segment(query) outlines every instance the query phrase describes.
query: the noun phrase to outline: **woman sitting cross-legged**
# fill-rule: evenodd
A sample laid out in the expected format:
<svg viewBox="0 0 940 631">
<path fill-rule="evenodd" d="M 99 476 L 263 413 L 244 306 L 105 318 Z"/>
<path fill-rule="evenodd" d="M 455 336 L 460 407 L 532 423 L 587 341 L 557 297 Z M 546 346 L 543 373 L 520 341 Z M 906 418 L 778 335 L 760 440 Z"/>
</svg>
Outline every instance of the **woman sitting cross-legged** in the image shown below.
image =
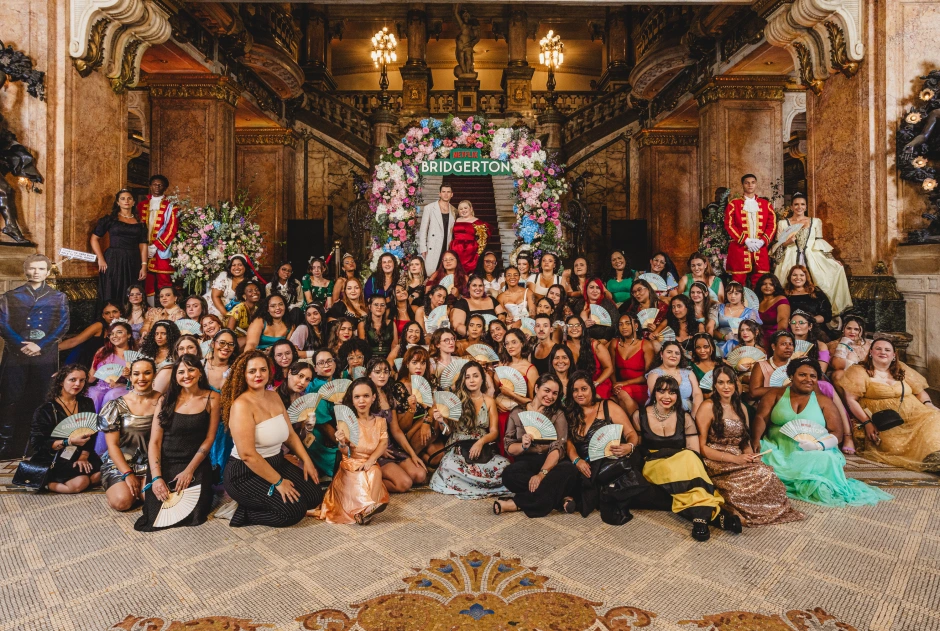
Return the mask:
<svg viewBox="0 0 940 631">
<path fill-rule="evenodd" d="M 448 428 L 436 406 L 429 407 L 418 402 L 412 388 L 411 375 L 425 377 L 434 390 L 437 380 L 433 376 L 428 351 L 419 346 L 408 349 L 403 358 L 402 365 L 398 372 L 398 378 L 393 387 L 395 406 L 398 422 L 414 450 L 427 465 L 436 466 L 440 459 L 444 446 L 444 434 Z"/>
<path fill-rule="evenodd" d="M 276 392 L 266 390 L 273 379 L 273 366 L 270 358 L 261 351 L 253 350 L 240 356 L 223 388 L 222 399 L 223 419 L 232 435 L 235 445 L 224 472 L 225 491 L 238 503 L 231 520 L 232 528 L 258 524 L 276 527 L 286 527 L 296 524 L 321 503 L 323 496 L 316 470 L 300 439 L 289 422 L 284 405 Z M 282 452 L 284 444 L 301 461 L 302 470 L 286 459 Z"/>
<path fill-rule="evenodd" d="M 638 409 L 633 415 L 634 425 L 638 430 L 644 455 L 643 476 L 651 483 L 659 486 L 673 497 L 672 511 L 692 522 L 691 536 L 698 541 L 707 541 L 710 536 L 709 524 L 737 533 L 742 532 L 740 519 L 723 509 L 724 501 L 709 477 L 699 456 L 700 443 L 695 422 L 682 404 L 678 382 L 672 376 L 659 376 L 651 389 L 650 405 Z"/>
<path fill-rule="evenodd" d="M 548 516 L 555 509 L 572 514 L 576 509 L 575 495 L 579 484 L 577 470 L 571 462 L 565 459 L 567 436 L 567 421 L 564 413 L 560 408 L 560 382 L 552 375 L 547 373 L 536 380 L 532 401 L 513 409 L 509 416 L 504 440 L 506 452 L 516 460 L 503 471 L 503 483 L 514 495 L 513 499 L 495 501 L 493 508 L 495 514 L 520 510 L 531 518 Z M 539 412 L 548 418 L 556 430 L 556 438 L 550 440 L 535 442 L 532 435 L 527 433 L 520 417 L 522 411 Z"/>
<path fill-rule="evenodd" d="M 50 492 L 69 494 L 81 492 L 100 481 L 100 459 L 93 449 L 94 443 L 93 430 L 86 435 L 64 438 L 53 438 L 51 434 L 58 424 L 70 416 L 80 413 L 95 412 L 93 400 L 83 394 L 86 385 L 87 369 L 77 363 L 61 367 L 54 377 L 46 402 L 37 408 L 34 414 L 31 429 L 31 463 L 51 466 L 45 481 Z"/>
<path fill-rule="evenodd" d="M 213 497 L 211 465 L 209 451 L 216 434 L 220 413 L 220 396 L 211 390 L 201 363 L 195 356 L 187 354 L 180 357 L 174 368 L 174 377 L 157 407 L 152 425 L 148 450 L 150 467 L 150 493 L 145 493 L 143 513 L 134 526 L 135 530 L 147 532 L 163 529 L 154 525 L 161 512 L 162 505 L 169 497 L 170 491 L 181 493 L 192 485 L 200 488 L 199 500 L 189 516 L 169 527 L 196 526 L 205 522 L 211 509 Z"/>
<path fill-rule="evenodd" d="M 740 518 L 744 526 L 755 526 L 800 521 L 805 516 L 792 508 L 786 494 L 786 490 L 772 468 L 762 463 L 759 455 L 751 447 L 748 414 L 743 404 L 735 372 L 730 366 L 717 366 L 712 373 L 714 388 L 710 397 L 703 402 L 696 417 L 701 451 L 707 472 L 725 501 L 725 508 Z"/>
<path fill-rule="evenodd" d="M 426 464 L 416 453 L 398 423 L 398 416 L 394 408 L 394 391 L 391 375 L 391 366 L 385 358 L 378 357 L 370 360 L 365 368 L 366 375 L 376 386 L 378 399 L 379 413 L 386 421 L 388 426 L 388 444 L 385 452 L 378 462 L 382 470 L 383 482 L 390 493 L 402 493 L 408 491 L 414 485 L 424 484 L 427 480 L 428 473 Z"/>
<path fill-rule="evenodd" d="M 847 479 L 844 472 L 845 458 L 837 447 L 842 434 L 842 423 L 837 410 L 830 399 L 815 392 L 821 370 L 816 360 L 805 357 L 789 361 L 787 373 L 791 380 L 791 386 L 773 388 L 762 397 L 751 430 L 753 451 L 771 451 L 763 457 L 764 463 L 770 465 L 787 489 L 787 494 L 792 498 L 827 506 L 872 505 L 892 498 L 889 494 L 853 479 Z M 781 429 L 792 421 L 802 421 L 818 428 L 815 432 L 822 435 L 817 439 L 807 440 L 798 434 L 798 438 L 792 438 Z"/>
<path fill-rule="evenodd" d="M 370 378 L 360 378 L 353 382 L 344 396 L 343 403 L 356 414 L 359 430 L 358 443 L 352 443 L 350 437 L 342 427 L 338 428 L 335 435 L 342 458 L 341 462 L 325 495 L 318 517 L 330 523 L 339 524 L 356 523 L 360 525 L 368 524 L 376 514 L 384 510 L 389 503 L 389 494 L 383 482 L 382 472 L 377 460 L 385 453 L 388 442 L 388 434 L 385 419 L 379 415 L 378 395 L 376 387 Z"/>
<path fill-rule="evenodd" d="M 632 519 L 631 508 L 641 508 L 657 510 L 670 510 L 672 498 L 658 486 L 651 485 L 641 474 L 643 460 L 636 448 L 639 440 L 626 412 L 616 404 L 598 397 L 590 373 L 577 370 L 569 381 L 567 414 L 569 425 L 567 454 L 580 473 L 580 513 L 585 517 L 595 509 L 599 509 L 603 522 L 614 525 L 623 525 Z M 608 425 L 621 426 L 621 443 L 611 447 L 611 456 L 617 459 L 613 462 L 605 458 L 591 462 L 589 458 L 589 444 L 596 432 Z M 636 410 L 636 405 L 631 403 L 631 412 Z"/>
<path fill-rule="evenodd" d="M 110 508 L 119 511 L 126 511 L 132 508 L 141 497 L 143 482 L 148 470 L 148 443 L 156 406 L 161 394 L 153 389 L 156 368 L 153 360 L 146 357 L 131 363 L 129 380 L 134 390 L 108 403 L 102 410 L 98 429 L 105 434 L 107 450 L 102 459 L 101 480 Z"/>
<path fill-rule="evenodd" d="M 498 439 L 498 421 L 496 405 L 493 398 L 484 394 L 485 378 L 483 367 L 477 361 L 471 361 L 463 366 L 454 384 L 454 390 L 463 405 L 459 421 L 448 420 L 449 432 L 446 452 L 430 482 L 430 489 L 448 495 L 456 495 L 462 499 L 472 499 L 505 494 L 507 491 L 500 478 L 510 461 L 496 453 L 494 442 Z"/>
</svg>

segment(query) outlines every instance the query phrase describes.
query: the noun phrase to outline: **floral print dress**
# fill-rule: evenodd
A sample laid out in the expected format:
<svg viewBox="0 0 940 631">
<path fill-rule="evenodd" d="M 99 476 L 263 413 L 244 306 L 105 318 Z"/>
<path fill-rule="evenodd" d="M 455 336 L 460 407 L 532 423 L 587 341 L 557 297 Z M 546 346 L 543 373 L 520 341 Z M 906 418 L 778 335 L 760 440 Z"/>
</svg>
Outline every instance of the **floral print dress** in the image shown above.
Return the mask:
<svg viewBox="0 0 940 631">
<path fill-rule="evenodd" d="M 454 432 L 448 444 L 448 451 L 441 461 L 430 482 L 430 489 L 443 494 L 456 495 L 461 499 L 474 499 L 501 495 L 510 493 L 502 482 L 502 471 L 509 465 L 508 458 L 495 454 L 488 462 L 475 464 L 469 463 L 464 459 L 457 443 L 466 440 L 477 440 L 489 432 L 489 414 L 487 406 L 483 403 L 478 412 L 473 426 L 464 432 Z"/>
</svg>

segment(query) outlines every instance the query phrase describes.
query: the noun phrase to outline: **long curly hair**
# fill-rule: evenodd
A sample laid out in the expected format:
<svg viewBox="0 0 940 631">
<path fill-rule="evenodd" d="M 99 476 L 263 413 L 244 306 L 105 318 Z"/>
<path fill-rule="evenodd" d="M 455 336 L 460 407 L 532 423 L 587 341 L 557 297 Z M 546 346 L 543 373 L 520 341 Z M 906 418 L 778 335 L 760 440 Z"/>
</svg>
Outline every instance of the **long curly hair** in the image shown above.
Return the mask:
<svg viewBox="0 0 940 631">
<path fill-rule="evenodd" d="M 212 339 L 210 349 L 206 356 L 206 360 L 215 359 L 216 344 L 221 335 L 227 335 L 231 337 L 231 340 L 234 345 L 232 354 L 227 360 L 226 365 L 231 366 L 241 353 L 241 349 L 237 342 L 237 336 L 235 332 L 227 328 L 223 328 L 218 331 Z"/>
<path fill-rule="evenodd" d="M 584 381 L 591 390 L 591 406 L 599 401 L 593 380 L 592 373 L 581 370 L 577 370 L 569 375 L 567 390 L 565 394 L 565 400 L 567 401 L 566 412 L 566 417 L 568 421 L 569 433 L 569 437 L 574 436 L 580 436 L 584 430 L 585 420 L 584 412 L 582 406 L 574 401 L 573 396 L 574 385 L 578 381 Z"/>
<path fill-rule="evenodd" d="M 159 348 L 156 342 L 154 333 L 158 327 L 162 327 L 165 331 L 166 335 L 166 346 L 169 351 L 171 357 L 175 351 L 176 343 L 181 335 L 180 331 L 173 321 L 165 320 L 160 320 L 154 324 L 150 331 L 140 346 L 140 351 L 145 355 L 155 359 L 159 351 Z"/>
<path fill-rule="evenodd" d="M 710 396 L 713 406 L 713 421 L 710 428 L 718 439 L 724 438 L 724 422 L 725 416 L 721 396 L 714 387 L 720 375 L 725 375 L 736 385 L 730 401 L 730 406 L 745 426 L 746 430 L 742 435 L 740 445 L 742 449 L 746 446 L 750 436 L 750 430 L 749 425 L 742 401 L 740 385 L 737 375 L 734 369 L 727 365 L 718 365 L 712 370 L 713 388 Z"/>
<path fill-rule="evenodd" d="M 240 355 L 233 365 L 229 377 L 225 382 L 222 389 L 221 407 L 223 423 L 227 430 L 229 426 L 231 408 L 236 399 L 248 389 L 246 377 L 247 366 L 249 361 L 259 358 L 265 360 L 269 373 L 268 386 L 272 383 L 274 374 L 273 363 L 270 357 L 262 351 L 255 349 Z"/>
<path fill-rule="evenodd" d="M 678 294 L 670 299 L 670 307 L 666 314 L 667 325 L 678 335 L 681 331 L 681 323 L 684 322 L 686 327 L 686 334 L 690 336 L 695 334 L 698 330 L 699 323 L 696 319 L 694 305 L 689 297 L 683 294 Z M 686 306 L 687 314 L 682 322 L 674 315 L 672 305 L 677 301 Z"/>
<path fill-rule="evenodd" d="M 197 369 L 200 375 L 197 384 L 197 388 L 205 392 L 212 392 L 209 383 L 200 359 L 193 355 L 186 354 L 182 356 L 174 363 L 171 378 L 167 390 L 163 395 L 159 420 L 160 426 L 165 430 L 170 429 L 175 413 L 175 408 L 183 389 L 176 377 L 177 372 L 181 366 L 185 366 Z"/>
<path fill-rule="evenodd" d="M 84 365 L 73 363 L 62 367 L 55 373 L 46 397 L 46 402 L 51 402 L 61 395 L 64 382 L 69 375 L 74 372 L 83 372 L 86 377 L 85 385 L 82 390 L 77 396 L 83 396 L 87 390 L 89 370 Z"/>
<path fill-rule="evenodd" d="M 565 320 L 566 325 L 575 320 L 580 326 L 581 336 L 579 339 L 579 352 L 577 362 L 572 362 L 572 369 L 589 372 L 594 371 L 594 365 L 595 357 L 591 338 L 587 336 L 587 328 L 582 318 L 576 315 L 572 315 Z M 566 334 L 566 341 L 571 338 Z M 565 344 L 565 348 L 570 348 Z"/>
</svg>

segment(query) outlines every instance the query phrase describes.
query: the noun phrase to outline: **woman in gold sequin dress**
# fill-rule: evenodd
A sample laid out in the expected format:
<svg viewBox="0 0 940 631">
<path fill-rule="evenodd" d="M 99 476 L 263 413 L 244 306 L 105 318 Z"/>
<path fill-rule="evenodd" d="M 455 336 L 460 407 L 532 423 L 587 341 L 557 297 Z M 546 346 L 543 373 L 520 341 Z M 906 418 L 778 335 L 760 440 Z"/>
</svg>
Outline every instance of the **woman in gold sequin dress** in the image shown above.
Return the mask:
<svg viewBox="0 0 940 631">
<path fill-rule="evenodd" d="M 750 441 L 748 415 L 741 401 L 740 391 L 734 370 L 727 366 L 718 366 L 712 371 L 713 391 L 710 398 L 703 402 L 696 417 L 705 469 L 725 501 L 725 507 L 740 518 L 744 526 L 756 526 L 790 522 L 803 519 L 804 515 L 792 508 L 786 494 L 786 489 L 771 467 L 763 464 L 759 455 L 754 453 Z"/>
</svg>

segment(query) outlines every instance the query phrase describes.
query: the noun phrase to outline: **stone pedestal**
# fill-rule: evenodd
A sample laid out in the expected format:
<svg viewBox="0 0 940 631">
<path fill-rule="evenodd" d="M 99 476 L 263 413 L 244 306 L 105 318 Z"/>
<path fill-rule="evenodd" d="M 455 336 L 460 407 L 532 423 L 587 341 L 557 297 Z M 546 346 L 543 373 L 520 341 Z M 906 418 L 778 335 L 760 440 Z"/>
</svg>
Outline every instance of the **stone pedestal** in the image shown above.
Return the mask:
<svg viewBox="0 0 940 631">
<path fill-rule="evenodd" d="M 906 301 L 906 331 L 914 336 L 908 349 L 908 363 L 926 376 L 931 386 L 936 388 L 940 382 L 940 349 L 936 342 L 940 337 L 940 293 L 940 244 L 924 244 L 920 245 L 901 245 L 897 249 L 893 265 L 898 288 Z"/>
<path fill-rule="evenodd" d="M 214 75 L 160 75 L 147 78 L 151 99 L 152 121 L 151 172 L 163 174 L 169 179 L 171 192 L 178 189 L 181 195 L 188 195 L 196 206 L 231 199 L 235 190 L 235 143 L 234 112 L 238 96 L 237 88 L 225 77 Z"/>
<path fill-rule="evenodd" d="M 398 116 L 389 110 L 379 108 L 374 111 L 370 117 L 370 121 L 372 125 L 372 147 L 373 145 L 371 160 L 375 164 L 389 145 L 389 134 L 398 133 Z"/>
<path fill-rule="evenodd" d="M 286 242 L 286 221 L 296 217 L 296 154 L 299 138 L 293 131 L 288 129 L 264 129 L 237 130 L 235 135 L 236 149 L 236 178 L 239 188 L 247 191 L 250 199 L 259 199 L 262 203 L 256 219 L 264 236 L 265 252 L 258 264 L 267 271 L 277 267 L 284 258 L 282 243 Z"/>
<path fill-rule="evenodd" d="M 604 71 L 598 83 L 598 91 L 612 91 L 629 84 L 629 76 L 633 66 L 632 42 L 630 35 L 630 19 L 629 8 L 610 8 L 608 14 L 604 31 L 604 52 L 605 62 Z"/>
<path fill-rule="evenodd" d="M 554 157 L 556 162 L 563 163 L 563 151 L 565 142 L 564 131 L 564 126 L 567 119 L 560 111 L 555 108 L 547 108 L 537 119 L 538 124 L 537 135 L 543 135 L 544 134 L 548 136 L 547 140 L 544 144 L 545 149 Z"/>
<path fill-rule="evenodd" d="M 504 69 L 501 82 L 501 86 L 504 91 L 506 99 L 506 116 L 529 117 L 533 115 L 531 89 L 531 81 L 535 68 L 528 66 L 515 66 Z"/>
<path fill-rule="evenodd" d="M 425 115 L 429 113 L 428 96 L 433 84 L 433 80 L 431 71 L 427 64 L 427 42 L 428 38 L 427 15 L 424 4 L 412 4 L 407 15 L 407 35 L 408 57 L 407 62 L 400 69 L 402 80 L 402 105 L 401 114 L 406 117 Z"/>
<path fill-rule="evenodd" d="M 773 183 L 779 182 L 781 196 L 783 187 L 782 109 L 786 77 L 742 76 L 717 76 L 698 92 L 700 141 L 699 148 L 700 192 L 699 207 L 703 207 L 712 201 L 713 192 L 720 187 L 729 187 L 734 197 L 742 194 L 740 179 L 746 173 L 754 173 L 758 180 L 758 195 L 771 198 Z"/>
<path fill-rule="evenodd" d="M 681 262 L 698 249 L 700 232 L 699 227 L 700 221 L 698 181 L 698 133 L 694 130 L 661 130 L 651 129 L 639 132 L 631 141 L 637 145 L 639 163 L 638 168 L 640 181 L 638 189 L 640 217 L 648 222 L 650 251 L 665 250 L 677 262 Z"/>
<path fill-rule="evenodd" d="M 455 87 L 455 99 L 456 115 L 463 117 L 479 112 L 479 97 L 480 81 L 476 79 L 474 74 L 474 78 L 457 78 L 454 83 Z"/>
</svg>

